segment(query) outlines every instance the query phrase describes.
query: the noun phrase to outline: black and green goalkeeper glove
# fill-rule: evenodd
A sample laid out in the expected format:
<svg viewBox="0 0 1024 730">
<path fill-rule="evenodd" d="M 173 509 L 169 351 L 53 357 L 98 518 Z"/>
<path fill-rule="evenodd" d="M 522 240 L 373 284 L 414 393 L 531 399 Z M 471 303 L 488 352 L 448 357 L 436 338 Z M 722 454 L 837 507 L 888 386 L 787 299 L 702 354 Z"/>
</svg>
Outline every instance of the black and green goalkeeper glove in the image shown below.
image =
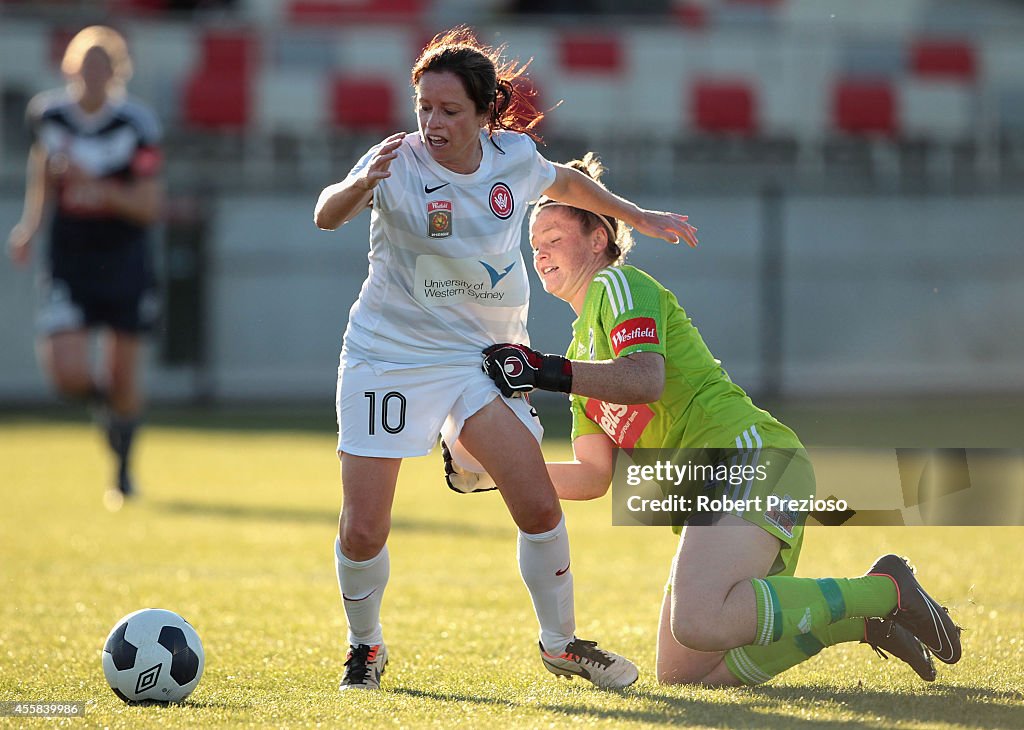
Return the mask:
<svg viewBox="0 0 1024 730">
<path fill-rule="evenodd" d="M 570 393 L 572 384 L 572 368 L 571 361 L 559 355 L 546 355 L 522 345 L 507 343 L 500 343 L 486 348 L 483 352 L 483 370 L 498 386 L 504 396 L 511 397 L 517 393 L 527 393 L 536 388 L 544 390 Z"/>
</svg>

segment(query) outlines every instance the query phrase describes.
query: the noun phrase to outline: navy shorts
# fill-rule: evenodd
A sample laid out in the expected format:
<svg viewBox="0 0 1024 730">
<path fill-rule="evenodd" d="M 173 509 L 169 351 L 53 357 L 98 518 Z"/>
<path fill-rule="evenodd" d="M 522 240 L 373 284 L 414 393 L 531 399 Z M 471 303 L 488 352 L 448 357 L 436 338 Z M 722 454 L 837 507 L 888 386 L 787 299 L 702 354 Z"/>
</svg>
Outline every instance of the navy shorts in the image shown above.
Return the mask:
<svg viewBox="0 0 1024 730">
<path fill-rule="evenodd" d="M 121 332 L 141 334 L 151 331 L 159 318 L 160 300 L 150 260 L 147 238 L 143 230 L 131 231 L 122 224 L 103 225 L 99 222 L 64 221 L 56 222 L 52 231 L 48 271 L 42 276 L 40 284 L 41 304 L 37 321 L 37 331 L 43 335 L 95 327 L 107 327 Z"/>
<path fill-rule="evenodd" d="M 160 305 L 159 294 L 155 287 L 120 296 L 105 296 L 89 291 L 78 291 L 66 281 L 44 275 L 41 285 L 42 300 L 37 319 L 37 332 L 45 336 L 60 332 L 99 327 L 105 327 L 118 331 L 133 334 L 144 334 L 152 331 L 160 316 Z"/>
</svg>

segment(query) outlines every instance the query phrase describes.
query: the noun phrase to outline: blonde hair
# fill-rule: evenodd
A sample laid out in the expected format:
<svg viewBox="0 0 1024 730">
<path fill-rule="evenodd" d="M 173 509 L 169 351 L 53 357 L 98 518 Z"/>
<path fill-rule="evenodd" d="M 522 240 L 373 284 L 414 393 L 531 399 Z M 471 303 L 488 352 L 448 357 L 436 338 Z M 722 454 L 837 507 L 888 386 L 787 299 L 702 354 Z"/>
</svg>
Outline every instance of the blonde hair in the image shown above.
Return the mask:
<svg viewBox="0 0 1024 730">
<path fill-rule="evenodd" d="M 124 37 L 112 28 L 100 25 L 94 25 L 85 28 L 77 33 L 70 41 L 62 58 L 61 69 L 66 76 L 72 77 L 80 73 L 85 57 L 90 50 L 98 48 L 104 51 L 110 60 L 113 71 L 112 83 L 123 88 L 133 73 L 132 63 Z"/>
<path fill-rule="evenodd" d="M 630 227 L 622 221 L 611 216 L 601 215 L 584 209 L 578 208 L 544 196 L 536 204 L 531 215 L 531 228 L 540 211 L 545 207 L 557 206 L 566 208 L 568 212 L 580 225 L 587 234 L 603 227 L 609 234 L 607 247 L 605 253 L 610 265 L 619 266 L 624 263 L 629 252 L 635 244 Z M 600 179 L 606 169 L 594 152 L 587 152 L 583 158 L 565 163 L 567 167 L 577 170 L 587 176 L 602 188 L 608 190 Z"/>
</svg>

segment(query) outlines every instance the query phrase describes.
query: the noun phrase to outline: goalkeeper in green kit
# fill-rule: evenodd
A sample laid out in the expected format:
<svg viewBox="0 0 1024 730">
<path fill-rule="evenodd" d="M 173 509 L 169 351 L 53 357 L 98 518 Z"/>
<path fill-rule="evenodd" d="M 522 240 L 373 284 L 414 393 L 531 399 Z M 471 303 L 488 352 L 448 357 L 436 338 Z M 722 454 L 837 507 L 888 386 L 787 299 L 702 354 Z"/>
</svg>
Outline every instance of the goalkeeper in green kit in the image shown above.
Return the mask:
<svg viewBox="0 0 1024 730">
<path fill-rule="evenodd" d="M 633 242 L 629 230 L 619 221 L 542 197 L 533 210 L 529 232 L 535 268 L 547 292 L 569 303 L 578 316 L 566 357 L 542 354 L 517 343 L 499 343 L 484 350 L 484 367 L 506 396 L 538 389 L 570 393 L 574 461 L 547 465 L 560 499 L 594 499 L 606 494 L 613 474 L 615 449 L 694 449 L 709 454 L 713 463 L 752 466 L 764 477 L 737 484 L 727 480 L 703 485 L 706 494 L 729 498 L 777 495 L 786 499 L 814 497 L 814 472 L 796 434 L 756 405 L 725 373 L 672 293 L 644 271 L 622 263 Z M 906 560 L 892 554 L 881 557 L 861 578 L 794 578 L 803 535 L 803 514 L 777 509 L 690 514 L 683 525 L 661 611 L 657 652 L 657 677 L 661 683 L 721 686 L 761 683 L 837 643 L 859 641 L 903 659 L 926 682 L 936 678 L 932 655 L 951 665 L 961 658 L 960 630 L 942 607 L 923 590 Z M 445 452 L 449 486 L 470 492 L 485 475 L 468 472 L 456 448 Z M 592 153 L 570 165 L 598 181 L 604 168 Z M 697 244 L 691 228 L 686 243 Z"/>
</svg>

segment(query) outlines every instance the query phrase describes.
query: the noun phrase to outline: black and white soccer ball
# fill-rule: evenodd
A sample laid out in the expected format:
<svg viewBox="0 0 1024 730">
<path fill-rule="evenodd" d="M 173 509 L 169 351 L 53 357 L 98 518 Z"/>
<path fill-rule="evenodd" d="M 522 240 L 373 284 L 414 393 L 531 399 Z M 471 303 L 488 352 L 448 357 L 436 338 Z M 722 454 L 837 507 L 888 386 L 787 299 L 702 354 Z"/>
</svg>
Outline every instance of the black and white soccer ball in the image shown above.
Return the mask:
<svg viewBox="0 0 1024 730">
<path fill-rule="evenodd" d="M 102 655 L 102 665 L 107 682 L 116 695 L 128 703 L 152 701 L 161 702 L 182 702 L 197 687 L 203 673 L 205 656 L 202 644 L 197 633 L 189 623 L 175 612 L 162 609 L 146 608 L 129 614 L 117 622 L 107 638 Z"/>
</svg>

